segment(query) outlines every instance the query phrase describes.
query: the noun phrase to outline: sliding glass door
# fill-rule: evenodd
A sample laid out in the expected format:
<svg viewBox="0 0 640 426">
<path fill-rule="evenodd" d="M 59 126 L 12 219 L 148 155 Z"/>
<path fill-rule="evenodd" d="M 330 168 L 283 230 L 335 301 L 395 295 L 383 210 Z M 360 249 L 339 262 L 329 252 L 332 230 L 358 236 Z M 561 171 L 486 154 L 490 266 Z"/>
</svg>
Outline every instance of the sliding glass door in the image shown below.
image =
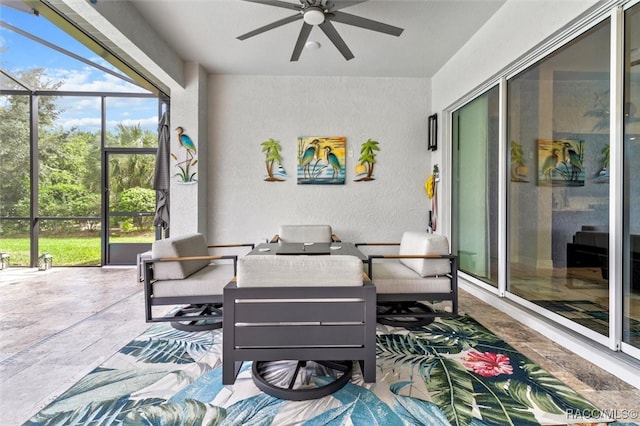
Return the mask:
<svg viewBox="0 0 640 426">
<path fill-rule="evenodd" d="M 496 288 L 496 294 L 501 294 L 599 343 L 640 358 L 640 173 L 640 2 L 620 9 L 615 8 L 558 48 L 537 61 L 509 71 L 480 95 L 454 109 L 451 114 L 453 199 L 452 245 L 464 277 Z M 611 71 L 621 58 L 624 72 L 612 79 Z M 498 229 L 505 231 L 504 251 L 498 251 Z M 500 204 L 498 193 L 503 184 L 506 189 L 505 206 Z M 622 92 L 611 92 L 618 78 L 623 78 Z M 624 27 L 624 40 L 618 40 L 615 28 Z M 498 173 L 499 158 L 504 158 L 504 176 Z M 506 208 L 505 221 L 498 222 L 500 208 Z M 622 45 L 623 59 L 611 46 Z M 500 128 L 505 128 L 504 139 L 498 137 Z M 622 121 L 622 132 L 613 132 Z M 611 217 L 611 211 L 623 213 Z M 500 98 L 506 103 L 500 109 Z"/>
<path fill-rule="evenodd" d="M 512 145 L 512 168 L 514 164 L 513 148 L 521 150 L 528 172 L 519 179 L 511 178 L 508 184 L 508 291 L 601 335 L 609 335 L 609 167 L 607 155 L 609 144 L 610 25 L 608 19 L 552 54 L 508 80 L 508 137 Z"/>
<path fill-rule="evenodd" d="M 495 87 L 454 112 L 452 118 L 453 143 L 454 187 L 453 211 L 456 216 L 454 220 L 456 224 L 453 239 L 454 250 L 459 257 L 459 269 L 464 272 L 497 287 L 498 283 L 498 185 L 499 178 L 498 165 L 498 112 L 499 89 Z"/>
</svg>

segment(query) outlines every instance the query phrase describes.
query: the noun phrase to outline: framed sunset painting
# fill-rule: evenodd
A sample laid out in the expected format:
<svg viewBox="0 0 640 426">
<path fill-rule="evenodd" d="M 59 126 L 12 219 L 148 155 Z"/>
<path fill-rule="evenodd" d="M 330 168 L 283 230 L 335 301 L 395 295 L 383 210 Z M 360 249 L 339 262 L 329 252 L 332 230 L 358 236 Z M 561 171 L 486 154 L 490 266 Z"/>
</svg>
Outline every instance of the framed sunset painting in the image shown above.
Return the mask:
<svg viewBox="0 0 640 426">
<path fill-rule="evenodd" d="M 321 136 L 314 136 L 310 137 L 299 137 L 297 143 L 298 152 L 297 179 L 297 184 L 344 184 L 346 175 L 346 137 L 340 136 L 323 137 Z"/>
</svg>

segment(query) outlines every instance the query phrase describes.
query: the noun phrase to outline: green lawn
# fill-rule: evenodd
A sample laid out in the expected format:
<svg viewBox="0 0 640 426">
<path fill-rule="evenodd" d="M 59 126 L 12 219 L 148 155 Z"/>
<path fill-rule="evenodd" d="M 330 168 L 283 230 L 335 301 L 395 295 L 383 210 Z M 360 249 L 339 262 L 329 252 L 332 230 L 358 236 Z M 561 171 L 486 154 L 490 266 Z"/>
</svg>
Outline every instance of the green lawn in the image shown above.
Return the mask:
<svg viewBox="0 0 640 426">
<path fill-rule="evenodd" d="M 39 253 L 50 253 L 53 257 L 53 266 L 95 266 L 100 265 L 101 259 L 101 241 L 99 237 L 86 237 L 82 238 L 72 237 L 59 237 L 55 238 L 40 238 L 39 243 Z M 0 241 L 0 252 L 9 253 L 11 266 L 29 266 L 30 243 L 29 238 L 11 238 L 3 237 Z M 129 236 L 120 236 L 111 240 L 111 242 L 128 243 L 151 242 L 153 238 L 153 233 L 147 233 L 143 234 L 136 234 Z"/>
</svg>

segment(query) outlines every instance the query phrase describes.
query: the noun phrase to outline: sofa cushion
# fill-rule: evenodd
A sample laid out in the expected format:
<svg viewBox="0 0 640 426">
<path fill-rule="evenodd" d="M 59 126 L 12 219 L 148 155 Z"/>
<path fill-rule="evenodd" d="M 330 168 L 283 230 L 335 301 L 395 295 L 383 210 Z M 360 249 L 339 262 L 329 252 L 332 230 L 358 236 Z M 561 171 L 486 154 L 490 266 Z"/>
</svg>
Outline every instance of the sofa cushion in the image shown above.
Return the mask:
<svg viewBox="0 0 640 426">
<path fill-rule="evenodd" d="M 191 234 L 155 241 L 152 245 L 152 255 L 154 259 L 172 257 L 208 256 L 209 254 L 207 245 L 202 234 Z M 193 260 L 185 261 L 155 262 L 153 268 L 154 278 L 158 280 L 184 279 L 211 263 L 210 260 Z"/>
<path fill-rule="evenodd" d="M 296 287 L 311 286 L 315 287 L 348 286 L 363 286 L 363 264 L 357 257 L 345 255 L 289 256 L 259 255 L 253 255 L 238 259 L 237 276 L 237 287 Z"/>
<path fill-rule="evenodd" d="M 332 242 L 332 228 L 328 225 L 282 225 L 279 230 L 279 237 L 282 242 Z"/>
<path fill-rule="evenodd" d="M 372 274 L 371 278 L 376 288 L 377 294 L 398 293 L 448 293 L 452 291 L 450 278 L 444 276 L 438 277 L 432 276 L 426 277 L 422 277 L 412 270 L 396 260 L 385 259 L 385 260 L 374 261 L 372 265 Z"/>
<path fill-rule="evenodd" d="M 446 236 L 422 232 L 405 232 L 402 237 L 399 250 L 399 255 L 449 255 L 449 244 Z M 422 277 L 442 275 L 447 274 L 451 272 L 450 263 L 448 259 L 443 260 L 423 259 L 400 259 L 401 263 L 415 271 Z"/>
</svg>

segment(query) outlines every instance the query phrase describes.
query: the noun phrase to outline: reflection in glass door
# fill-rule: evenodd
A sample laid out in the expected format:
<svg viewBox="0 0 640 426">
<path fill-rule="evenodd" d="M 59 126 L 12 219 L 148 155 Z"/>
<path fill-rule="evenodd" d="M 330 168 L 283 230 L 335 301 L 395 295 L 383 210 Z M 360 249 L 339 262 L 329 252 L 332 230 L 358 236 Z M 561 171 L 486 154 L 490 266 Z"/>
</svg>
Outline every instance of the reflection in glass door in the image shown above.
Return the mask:
<svg viewBox="0 0 640 426">
<path fill-rule="evenodd" d="M 105 264 L 111 265 L 134 264 L 136 260 L 136 255 L 150 249 L 152 243 L 155 239 L 155 230 L 153 223 L 155 208 L 155 192 L 152 188 L 151 184 L 155 161 L 155 149 L 136 149 L 134 153 L 127 149 L 119 149 L 106 152 L 107 175 L 105 180 L 107 184 L 106 193 L 106 226 L 105 251 L 106 255 Z"/>
<path fill-rule="evenodd" d="M 610 37 L 612 24 L 606 19 L 554 52 L 508 80 L 508 130 L 507 135 L 511 148 L 511 168 L 522 162 L 528 171 L 521 176 L 511 176 L 508 186 L 508 292 L 553 313 L 553 319 L 596 340 L 607 342 L 602 336 L 609 336 L 609 214 L 610 207 L 609 160 Z M 521 155 L 514 156 L 515 146 Z"/>
</svg>

